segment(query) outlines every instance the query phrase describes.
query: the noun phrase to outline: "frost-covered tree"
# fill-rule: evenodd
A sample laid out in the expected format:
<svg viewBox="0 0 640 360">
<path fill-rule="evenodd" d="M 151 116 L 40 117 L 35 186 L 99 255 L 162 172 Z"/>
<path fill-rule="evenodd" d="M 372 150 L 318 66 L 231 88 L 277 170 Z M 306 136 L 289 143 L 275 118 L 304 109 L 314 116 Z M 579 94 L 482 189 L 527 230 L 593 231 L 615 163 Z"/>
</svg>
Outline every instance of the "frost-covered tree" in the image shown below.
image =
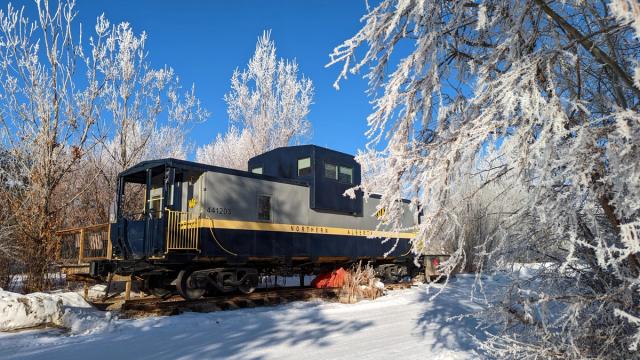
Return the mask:
<svg viewBox="0 0 640 360">
<path fill-rule="evenodd" d="M 48 288 L 49 268 L 55 257 L 57 244 L 55 232 L 65 222 L 70 211 L 95 184 L 102 172 L 110 176 L 111 171 L 153 151 L 165 151 L 165 144 L 160 142 L 152 144 L 149 139 L 168 139 L 167 130 L 157 126 L 156 119 L 165 108 L 170 125 L 176 127 L 206 115 L 191 90 L 182 95 L 176 77 L 170 68 L 152 70 L 145 61 L 144 42 L 146 35 L 135 36 L 126 22 L 112 27 L 102 15 L 98 19 L 92 35 L 87 35 L 75 20 L 75 4 L 72 0 L 52 3 L 46 0 L 35 0 L 36 19 L 29 19 L 23 10 L 16 9 L 10 4 L 0 12 L 0 146 L 7 155 L 0 169 L 0 177 L 10 189 L 2 194 L 3 206 L 9 207 L 13 224 L 12 236 L 17 239 L 19 252 L 27 273 L 26 291 Z M 96 154 L 111 158 L 115 164 L 104 162 L 93 168 L 87 158 Z M 179 142 L 172 138 L 171 149 Z"/>
<path fill-rule="evenodd" d="M 98 102 L 105 112 L 97 130 L 97 145 L 90 155 L 94 166 L 89 166 L 90 172 L 101 174 L 95 183 L 95 191 L 103 194 L 100 201 L 95 202 L 105 222 L 109 203 L 115 191 L 117 174 L 143 160 L 167 157 L 186 159 L 187 152 L 186 134 L 191 123 L 205 120 L 209 115 L 208 111 L 202 107 L 193 86 L 187 91 L 182 92 L 178 78 L 173 69 L 169 67 L 154 69 L 147 63 L 146 32 L 136 36 L 128 22 L 112 25 L 104 16 L 100 16 L 97 20 L 95 37 L 89 39 L 92 53 L 97 54 L 96 63 L 104 82 Z M 161 116 L 166 119 L 165 125 L 160 123 Z"/>
<path fill-rule="evenodd" d="M 640 136 L 640 89 L 634 82 L 633 69 L 640 56 L 640 44 L 632 29 L 633 19 L 617 10 L 634 9 L 635 2 L 616 1 L 617 22 L 607 2 L 583 1 L 508 0 L 452 1 L 383 0 L 369 8 L 360 31 L 333 51 L 330 64 L 343 64 L 336 86 L 349 73 L 367 71 L 374 110 L 368 118 L 370 143 L 359 158 L 365 168 L 384 169 L 363 184 L 363 190 L 384 189 L 380 206 L 387 208 L 382 221 L 394 224 L 401 215 L 397 199 L 409 194 L 424 214 L 412 249 L 419 254 L 438 240 L 456 233 L 462 227 L 456 216 L 465 202 L 455 199 L 473 174 L 486 174 L 477 190 L 510 176 L 526 195 L 511 214 L 503 216 L 498 230 L 507 236 L 486 236 L 492 247 L 474 247 L 490 271 L 521 261 L 545 262 L 534 281 L 514 278 L 502 302 L 492 307 L 486 318 L 500 330 L 483 345 L 498 357 L 600 357 L 623 358 L 636 357 L 640 338 Z M 450 270 L 465 257 L 465 245 L 460 243 L 445 268 Z M 498 164 L 478 166 L 478 155 L 490 158 L 499 152 L 504 158 Z"/>
<path fill-rule="evenodd" d="M 25 267 L 28 274 L 26 290 L 42 289 L 47 286 L 46 277 L 51 256 L 55 251 L 54 231 L 58 227 L 62 212 L 67 203 L 56 194 L 65 176 L 76 170 L 80 158 L 91 145 L 91 130 L 98 120 L 99 114 L 95 105 L 100 93 L 100 83 L 95 76 L 98 70 L 95 63 L 83 61 L 92 56 L 85 53 L 72 25 L 75 15 L 73 2 L 51 4 L 47 1 L 36 1 L 37 11 L 35 20 L 28 19 L 22 10 L 17 10 L 9 4 L 5 10 L 0 10 L 0 120 L 2 128 L 0 134 L 2 146 L 9 155 L 3 167 L 3 176 L 11 188 L 6 194 L 6 202 L 2 205 L 10 208 L 16 223 L 14 234 L 18 239 L 22 257 L 29 260 Z M 85 85 L 76 84 L 77 74 L 86 74 Z"/>
<path fill-rule="evenodd" d="M 231 80 L 231 90 L 224 98 L 228 107 L 228 113 L 231 123 L 228 131 L 224 136 L 218 135 L 212 143 L 197 150 L 198 161 L 221 166 L 245 170 L 248 159 L 263 152 L 288 145 L 294 142 L 303 140 L 310 133 L 311 127 L 307 117 L 313 96 L 313 85 L 310 79 L 298 75 L 298 65 L 295 59 L 291 61 L 281 59 L 277 60 L 275 43 L 270 39 L 270 32 L 266 32 L 258 39 L 255 52 L 248 65 L 243 71 L 235 70 Z"/>
<path fill-rule="evenodd" d="M 15 223 L 9 206 L 2 206 L 0 209 L 0 288 L 9 288 L 18 263 L 17 259 L 18 249 L 16 245 L 16 240 L 13 233 L 15 230 Z M 9 154 L 5 151 L 0 150 L 0 203 L 6 204 L 8 199 L 8 195 L 12 187 L 7 178 L 3 169 L 8 165 L 10 158 Z"/>
<path fill-rule="evenodd" d="M 611 3 L 611 10 L 614 16 L 621 22 L 629 23 L 634 29 L 636 33 L 636 37 L 640 37 L 640 2 L 632 0 L 613 0 Z M 636 61 L 634 77 L 635 85 L 636 87 L 640 88 L 640 64 Z"/>
<path fill-rule="evenodd" d="M 15 230 L 15 226 L 9 213 L 4 209 L 0 211 L 0 287 L 5 289 L 9 288 L 16 273 L 20 263 L 17 256 L 19 253 L 19 249 L 13 233 Z"/>
<path fill-rule="evenodd" d="M 616 16 L 619 21 L 624 22 L 628 22 L 634 29 L 636 33 L 636 36 L 640 36 L 640 5 L 637 1 L 631 0 L 613 0 L 611 3 L 611 9 L 614 16 Z M 636 76 L 636 81 L 640 80 Z"/>
<path fill-rule="evenodd" d="M 113 155 L 121 154 L 119 148 L 121 144 L 117 136 L 112 137 L 98 144 L 92 152 L 83 160 L 83 170 L 73 175 L 74 179 L 65 182 L 66 190 L 70 193 L 78 195 L 72 206 L 69 216 L 65 217 L 64 227 L 85 226 L 89 224 L 104 223 L 108 221 L 111 203 L 114 199 L 117 177 L 119 173 L 141 161 L 168 157 L 180 159 L 186 159 L 189 148 L 186 137 L 188 133 L 183 129 L 168 125 L 156 125 L 149 131 L 144 131 L 140 124 L 136 123 L 127 130 L 127 146 L 126 150 L 129 155 L 126 162 L 121 162 L 121 158 Z"/>
<path fill-rule="evenodd" d="M 197 160 L 200 162 L 214 165 L 243 170 L 247 170 L 247 163 L 249 159 L 259 153 L 261 153 L 253 148 L 252 137 L 252 132 L 247 129 L 239 130 L 237 126 L 231 125 L 228 131 L 224 135 L 218 134 L 213 142 L 202 147 L 197 150 Z"/>
</svg>

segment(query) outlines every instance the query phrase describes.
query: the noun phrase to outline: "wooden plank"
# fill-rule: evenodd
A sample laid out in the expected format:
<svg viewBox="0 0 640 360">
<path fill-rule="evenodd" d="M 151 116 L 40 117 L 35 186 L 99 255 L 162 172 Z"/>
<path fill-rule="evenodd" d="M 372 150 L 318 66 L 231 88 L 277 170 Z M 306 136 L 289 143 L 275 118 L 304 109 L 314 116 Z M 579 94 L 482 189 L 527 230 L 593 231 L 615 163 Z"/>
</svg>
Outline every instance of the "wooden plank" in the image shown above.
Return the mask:
<svg viewBox="0 0 640 360">
<path fill-rule="evenodd" d="M 107 283 L 104 295 L 102 300 L 105 301 L 108 297 L 108 295 L 110 291 L 112 281 L 114 274 L 110 272 L 108 275 L 107 279 Z"/>
<path fill-rule="evenodd" d="M 78 264 L 82 264 L 83 262 L 84 248 L 84 244 L 85 230 L 83 229 L 80 230 L 79 250 L 78 260 Z"/>
<path fill-rule="evenodd" d="M 103 227 L 108 228 L 109 223 L 102 223 L 104 224 L 89 225 L 89 226 L 70 228 L 57 231 L 56 230 L 56 235 L 62 235 L 72 233 L 78 233 L 82 230 L 91 230 L 98 229 Z"/>
<path fill-rule="evenodd" d="M 72 265 L 64 265 L 60 266 L 61 271 L 68 277 L 73 276 L 77 274 L 83 275 L 84 274 L 88 274 L 89 272 L 89 266 L 85 264 L 74 264 Z"/>
<path fill-rule="evenodd" d="M 111 259 L 112 259 L 112 250 L 111 232 L 111 228 L 110 224 L 107 224 L 107 249 L 106 258 L 110 260 Z"/>
<path fill-rule="evenodd" d="M 119 281 L 119 282 L 123 281 L 127 281 L 132 278 L 131 277 L 130 275 L 121 275 L 113 274 L 112 277 L 112 281 Z"/>
<path fill-rule="evenodd" d="M 130 300 L 130 294 L 131 290 L 132 280 L 131 276 L 129 276 L 127 282 L 126 280 L 125 289 L 125 300 Z"/>
</svg>

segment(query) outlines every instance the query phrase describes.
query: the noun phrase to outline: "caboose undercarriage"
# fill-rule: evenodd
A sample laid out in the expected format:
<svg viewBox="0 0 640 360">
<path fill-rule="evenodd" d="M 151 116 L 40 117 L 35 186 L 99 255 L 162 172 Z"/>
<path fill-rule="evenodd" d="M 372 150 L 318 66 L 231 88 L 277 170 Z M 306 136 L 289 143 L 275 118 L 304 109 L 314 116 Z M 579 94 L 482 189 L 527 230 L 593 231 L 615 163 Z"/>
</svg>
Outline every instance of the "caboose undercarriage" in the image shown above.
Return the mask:
<svg viewBox="0 0 640 360">
<path fill-rule="evenodd" d="M 316 275 L 332 271 L 341 267 L 347 268 L 358 262 L 365 264 L 369 263 L 373 265 L 377 275 L 385 282 L 398 282 L 406 278 L 415 276 L 419 271 L 409 258 L 369 258 L 353 259 L 346 257 L 324 257 L 315 259 L 300 257 L 292 259 L 264 258 L 251 258 L 240 264 L 229 264 L 225 258 L 190 260 L 183 254 L 173 261 L 142 261 L 102 260 L 92 262 L 90 271 L 93 276 L 104 277 L 109 273 L 116 273 L 122 275 L 133 275 L 142 280 L 144 291 L 162 297 L 176 292 L 187 299 L 196 299 L 206 295 L 213 295 L 239 292 L 247 294 L 253 292 L 259 285 L 261 277 L 274 276 L 288 277 L 293 276 Z"/>
</svg>

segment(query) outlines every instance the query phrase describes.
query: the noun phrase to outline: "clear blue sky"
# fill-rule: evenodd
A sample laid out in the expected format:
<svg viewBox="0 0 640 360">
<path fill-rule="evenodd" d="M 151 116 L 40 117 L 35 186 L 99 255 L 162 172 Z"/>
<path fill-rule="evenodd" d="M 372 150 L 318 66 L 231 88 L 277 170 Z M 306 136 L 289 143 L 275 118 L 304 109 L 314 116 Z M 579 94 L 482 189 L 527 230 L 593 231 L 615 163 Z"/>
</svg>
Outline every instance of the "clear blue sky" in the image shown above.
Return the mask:
<svg viewBox="0 0 640 360">
<path fill-rule="evenodd" d="M 103 13 L 113 23 L 128 21 L 136 33 L 146 31 L 148 35 L 147 47 L 151 64 L 158 67 L 166 64 L 174 67 L 185 87 L 195 82 L 197 94 L 211 114 L 210 120 L 195 126 L 191 134 L 192 141 L 199 145 L 210 142 L 218 132 L 227 130 L 228 118 L 223 96 L 229 89 L 231 75 L 236 67 L 244 67 L 254 51 L 257 38 L 266 29 L 272 29 L 272 38 L 276 43 L 278 57 L 296 58 L 301 71 L 314 82 L 315 95 L 309 118 L 313 126 L 312 143 L 352 154 L 365 145 L 366 117 L 372 109 L 365 92 L 367 85 L 361 76 L 353 76 L 341 84 L 341 91 L 335 90 L 332 85 L 339 71 L 338 67 L 324 68 L 333 48 L 352 35 L 360 28 L 360 19 L 366 9 L 364 0 L 284 1 L 196 1 L 192 0 L 170 1 L 134 1 L 130 0 L 100 1 L 77 0 L 78 18 L 86 30 L 93 29 L 96 17 Z M 35 5 L 29 0 L 13 0 L 15 7 L 23 5 L 32 9 Z"/>
</svg>

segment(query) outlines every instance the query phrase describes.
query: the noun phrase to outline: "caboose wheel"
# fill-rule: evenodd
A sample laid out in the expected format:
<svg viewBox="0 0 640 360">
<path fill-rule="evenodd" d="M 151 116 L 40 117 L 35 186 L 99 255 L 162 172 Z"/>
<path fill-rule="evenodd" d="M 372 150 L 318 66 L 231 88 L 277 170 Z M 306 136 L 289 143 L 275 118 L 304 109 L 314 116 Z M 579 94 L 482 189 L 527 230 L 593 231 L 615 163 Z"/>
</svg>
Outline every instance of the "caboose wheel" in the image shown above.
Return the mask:
<svg viewBox="0 0 640 360">
<path fill-rule="evenodd" d="M 193 276 L 191 271 L 181 270 L 178 275 L 176 282 L 176 286 L 179 293 L 182 297 L 188 300 L 193 300 L 201 298 L 207 289 L 199 287 Z"/>
<path fill-rule="evenodd" d="M 258 284 L 258 278 L 257 274 L 248 274 L 246 277 L 244 282 L 238 286 L 238 290 L 243 293 L 245 294 L 249 294 L 253 292 L 257 288 Z"/>
</svg>

